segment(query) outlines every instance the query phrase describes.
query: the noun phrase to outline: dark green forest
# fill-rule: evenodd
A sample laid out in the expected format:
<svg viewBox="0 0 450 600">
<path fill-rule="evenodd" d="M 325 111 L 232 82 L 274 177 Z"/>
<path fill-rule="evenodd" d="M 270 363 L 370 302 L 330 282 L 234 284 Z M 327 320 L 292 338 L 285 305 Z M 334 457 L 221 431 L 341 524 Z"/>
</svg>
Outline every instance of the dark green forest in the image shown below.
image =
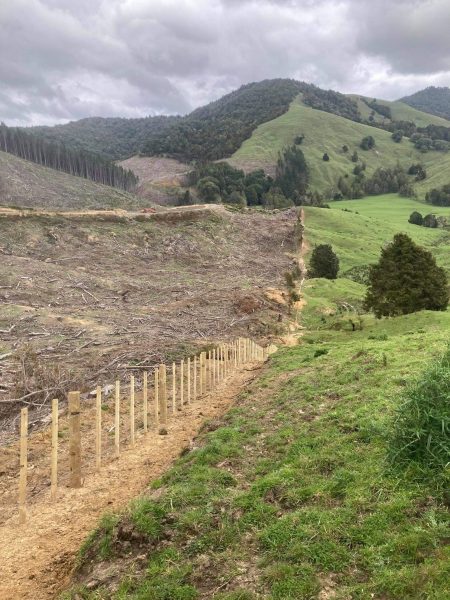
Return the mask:
<svg viewBox="0 0 450 600">
<path fill-rule="evenodd" d="M 430 86 L 413 94 L 399 99 L 403 102 L 415 108 L 431 114 L 445 118 L 450 120 L 450 89 L 446 87 L 440 87 Z"/>
<path fill-rule="evenodd" d="M 78 150 L 99 154 L 109 160 L 118 160 L 127 158 L 139 152 L 143 144 L 153 135 L 163 134 L 166 129 L 179 121 L 182 117 L 170 116 L 154 116 L 150 117 L 132 119 L 91 117 L 61 125 L 50 126 L 42 126 L 26 128 L 25 131 L 38 135 L 48 141 L 61 143 L 74 150 Z"/>
</svg>

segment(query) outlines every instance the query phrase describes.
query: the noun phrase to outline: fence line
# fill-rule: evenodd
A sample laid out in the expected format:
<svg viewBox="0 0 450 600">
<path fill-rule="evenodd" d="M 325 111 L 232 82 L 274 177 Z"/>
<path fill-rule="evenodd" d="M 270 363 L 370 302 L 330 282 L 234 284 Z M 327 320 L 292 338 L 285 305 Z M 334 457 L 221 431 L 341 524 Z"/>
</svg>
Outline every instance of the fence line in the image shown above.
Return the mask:
<svg viewBox="0 0 450 600">
<path fill-rule="evenodd" d="M 265 361 L 268 355 L 267 349 L 247 338 L 240 338 L 229 344 L 222 344 L 185 360 L 180 359 L 179 368 L 173 361 L 171 372 L 171 399 L 169 400 L 166 365 L 162 364 L 154 368 L 153 389 L 153 423 L 156 431 L 167 433 L 168 413 L 168 403 L 171 402 L 173 417 L 186 406 L 211 392 L 236 368 L 248 362 Z M 68 393 L 69 455 L 69 488 L 80 488 L 83 484 L 82 467 L 81 420 L 80 391 L 72 391 Z M 21 409 L 19 462 L 19 524 L 25 523 L 27 518 L 28 423 L 28 408 Z M 57 399 L 53 399 L 51 417 L 50 495 L 51 502 L 57 500 L 58 480 L 58 469 L 59 403 Z M 102 452 L 102 411 L 104 410 L 101 386 L 97 386 L 95 394 L 95 420 L 94 427 L 95 471 L 99 473 L 106 457 Z M 113 425 L 109 432 L 114 428 L 113 457 L 119 458 L 121 451 L 121 401 L 122 397 L 121 382 L 117 378 L 113 391 Z M 136 427 L 136 387 L 135 376 L 131 374 L 129 382 L 128 410 L 125 411 L 125 432 L 129 431 L 129 445 L 132 449 L 137 442 Z M 142 430 L 145 437 L 149 432 L 148 371 L 142 370 Z"/>
</svg>

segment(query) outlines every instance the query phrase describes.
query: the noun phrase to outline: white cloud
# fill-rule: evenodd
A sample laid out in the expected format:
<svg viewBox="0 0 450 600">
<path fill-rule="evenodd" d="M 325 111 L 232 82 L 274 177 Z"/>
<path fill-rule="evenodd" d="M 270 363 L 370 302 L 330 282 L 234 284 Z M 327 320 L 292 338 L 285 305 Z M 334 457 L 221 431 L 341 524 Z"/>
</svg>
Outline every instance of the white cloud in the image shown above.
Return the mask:
<svg viewBox="0 0 450 600">
<path fill-rule="evenodd" d="M 247 82 L 276 77 L 292 77 L 311 82 L 323 87 L 387 98 L 395 98 L 430 84 L 448 85 L 450 81 L 450 39 L 447 35 L 450 12 L 449 0 L 335 0 L 61 0 L 8 0 L 0 4 L 0 76 L 2 83 L 0 94 L 0 118 L 11 124 L 29 124 L 61 122 L 86 116 L 138 116 L 163 113 L 184 113 Z"/>
</svg>

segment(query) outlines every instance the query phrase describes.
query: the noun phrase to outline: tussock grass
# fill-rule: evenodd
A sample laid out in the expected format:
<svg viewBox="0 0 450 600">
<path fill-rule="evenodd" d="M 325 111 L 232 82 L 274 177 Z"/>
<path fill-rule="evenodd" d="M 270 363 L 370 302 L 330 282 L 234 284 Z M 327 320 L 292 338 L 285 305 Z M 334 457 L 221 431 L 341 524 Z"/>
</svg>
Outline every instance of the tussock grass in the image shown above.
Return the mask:
<svg viewBox="0 0 450 600">
<path fill-rule="evenodd" d="M 450 347 L 440 360 L 430 365 L 418 379 L 409 385 L 404 394 L 400 405 L 397 410 L 390 443 L 390 457 L 394 466 L 399 469 L 415 469 L 419 477 L 429 477 L 433 480 L 443 489 L 448 488 L 449 478 L 448 470 L 450 459 Z"/>
</svg>

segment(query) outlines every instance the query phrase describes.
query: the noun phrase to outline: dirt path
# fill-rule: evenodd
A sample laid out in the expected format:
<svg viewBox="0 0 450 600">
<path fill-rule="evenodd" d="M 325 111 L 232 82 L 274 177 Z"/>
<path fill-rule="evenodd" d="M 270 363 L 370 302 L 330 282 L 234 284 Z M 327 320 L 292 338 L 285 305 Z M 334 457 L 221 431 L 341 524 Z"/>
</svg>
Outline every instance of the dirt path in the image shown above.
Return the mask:
<svg viewBox="0 0 450 600">
<path fill-rule="evenodd" d="M 204 421 L 222 414 L 232 403 L 242 388 L 255 378 L 259 370 L 257 365 L 248 365 L 231 375 L 217 387 L 212 395 L 205 396 L 184 409 L 183 413 L 169 419 L 168 435 L 162 436 L 153 431 L 137 440 L 135 448 L 125 450 L 119 459 L 108 464 L 97 474 L 88 474 L 81 489 L 75 490 L 64 487 L 59 490 L 59 499 L 54 503 L 50 503 L 46 494 L 30 507 L 27 525 L 19 526 L 16 514 L 0 527 L 0 599 L 5 600 L 50 600 L 68 584 L 77 552 L 86 536 L 97 525 L 99 517 L 106 511 L 116 511 L 125 507 L 128 501 L 143 491 L 149 482 L 162 474 L 179 454 L 181 450 L 190 444 Z"/>
</svg>

